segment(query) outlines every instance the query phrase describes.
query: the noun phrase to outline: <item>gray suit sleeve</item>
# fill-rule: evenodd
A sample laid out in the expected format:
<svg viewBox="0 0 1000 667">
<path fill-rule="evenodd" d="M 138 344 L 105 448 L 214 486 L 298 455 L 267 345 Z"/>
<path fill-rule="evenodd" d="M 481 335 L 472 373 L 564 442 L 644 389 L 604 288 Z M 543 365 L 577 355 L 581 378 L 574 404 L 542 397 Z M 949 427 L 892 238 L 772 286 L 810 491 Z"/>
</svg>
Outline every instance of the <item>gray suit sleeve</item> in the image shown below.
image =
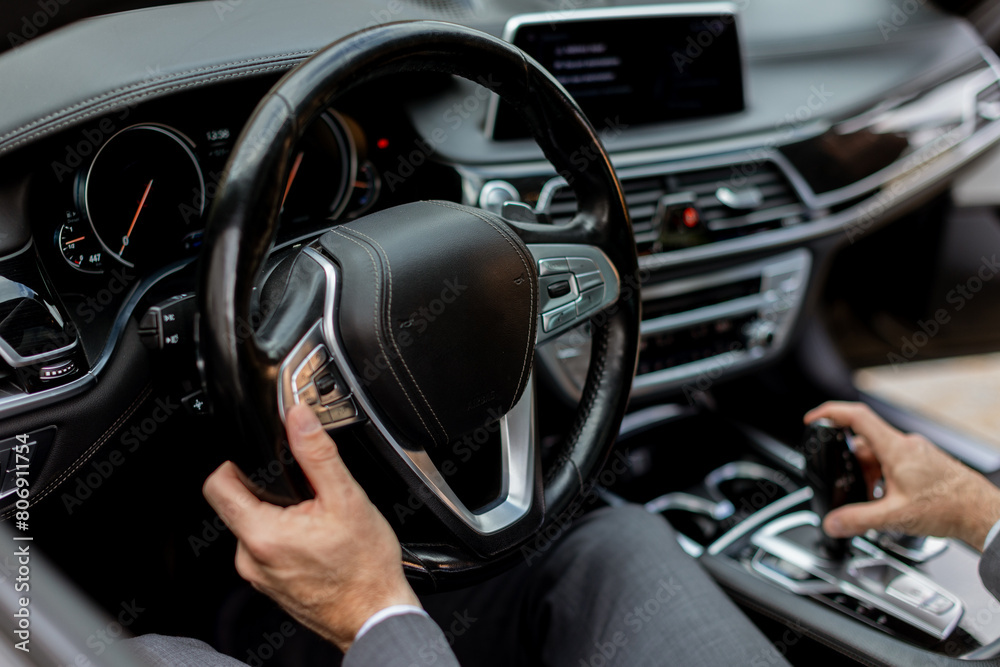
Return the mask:
<svg viewBox="0 0 1000 667">
<path fill-rule="evenodd" d="M 982 581 L 985 586 L 994 597 L 1000 599 L 1000 535 L 990 541 L 983 552 L 980 560 L 979 569 L 979 573 Z"/>
<path fill-rule="evenodd" d="M 460 667 L 444 634 L 436 623 L 423 615 L 415 614 L 404 614 L 388 618 L 373 627 L 354 643 L 345 656 L 342 667 L 409 667 L 431 665 L 442 667 Z"/>
<path fill-rule="evenodd" d="M 146 667 L 247 667 L 245 663 L 220 653 L 204 642 L 189 638 L 155 635 L 149 634 L 121 641 L 112 645 L 112 651 L 123 653 L 133 659 L 126 664 L 137 664 Z"/>
</svg>

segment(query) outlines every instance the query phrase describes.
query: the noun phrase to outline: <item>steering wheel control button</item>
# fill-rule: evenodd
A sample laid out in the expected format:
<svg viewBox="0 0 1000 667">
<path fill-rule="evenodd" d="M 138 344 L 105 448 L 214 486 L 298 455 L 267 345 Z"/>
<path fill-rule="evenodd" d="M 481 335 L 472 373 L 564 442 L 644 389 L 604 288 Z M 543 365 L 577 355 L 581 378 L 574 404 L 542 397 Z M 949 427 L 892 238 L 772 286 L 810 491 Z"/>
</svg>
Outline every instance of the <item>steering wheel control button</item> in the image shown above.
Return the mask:
<svg viewBox="0 0 1000 667">
<path fill-rule="evenodd" d="M 539 276 L 544 276 L 568 273 L 570 269 L 568 262 L 566 258 L 546 258 L 538 261 L 538 272 Z"/>
<path fill-rule="evenodd" d="M 569 271 L 577 275 L 594 272 L 598 272 L 599 268 L 594 260 L 588 258 L 576 257 L 569 257 L 567 260 Z"/>
<path fill-rule="evenodd" d="M 204 391 L 200 390 L 181 398 L 181 404 L 189 414 L 200 416 L 205 416 L 211 414 L 211 410 Z"/>
<path fill-rule="evenodd" d="M 577 302 L 578 314 L 583 315 L 598 308 L 604 300 L 604 296 L 605 290 L 603 285 L 586 291 L 581 294 Z"/>
<path fill-rule="evenodd" d="M 162 350 L 181 347 L 193 344 L 194 319 L 197 308 L 197 302 L 193 293 L 182 293 L 151 307 L 140 320 L 139 333 L 144 344 L 151 349 Z"/>
<path fill-rule="evenodd" d="M 73 360 L 65 360 L 58 363 L 42 367 L 39 371 L 39 379 L 44 382 L 56 380 L 72 374 L 77 370 L 77 366 Z"/>
<path fill-rule="evenodd" d="M 325 406 L 329 405 L 344 398 L 346 394 L 341 388 L 340 384 L 332 373 L 326 373 L 319 376 L 314 380 L 314 384 L 320 396 L 320 403 Z"/>
<path fill-rule="evenodd" d="M 331 405 L 320 408 L 316 412 L 322 424 L 329 426 L 335 426 L 347 425 L 347 423 L 353 423 L 358 417 L 358 410 L 351 397 Z"/>
<path fill-rule="evenodd" d="M 547 333 L 556 329 L 574 320 L 577 315 L 577 307 L 575 303 L 570 304 L 542 314 L 543 326 L 543 330 Z"/>
<path fill-rule="evenodd" d="M 570 275 L 565 273 L 540 278 L 539 285 L 540 311 L 548 312 L 574 302 L 578 296 L 578 291 Z"/>
<path fill-rule="evenodd" d="M 599 270 L 587 273 L 576 275 L 576 280 L 578 287 L 581 292 L 604 284 L 604 279 Z"/>
<path fill-rule="evenodd" d="M 320 396 L 316 386 L 314 383 L 310 383 L 297 392 L 297 399 L 299 403 L 306 403 L 310 405 L 317 405 L 320 401 Z"/>
<path fill-rule="evenodd" d="M 547 288 L 547 291 L 550 298 L 555 299 L 568 295 L 571 291 L 571 286 L 569 280 L 559 280 L 559 281 L 549 284 Z"/>
<path fill-rule="evenodd" d="M 321 345 L 314 348 L 307 358 L 299 365 L 295 372 L 293 382 L 293 391 L 298 392 L 303 389 L 312 382 L 314 376 L 326 363 L 329 357 L 325 347 Z"/>
</svg>

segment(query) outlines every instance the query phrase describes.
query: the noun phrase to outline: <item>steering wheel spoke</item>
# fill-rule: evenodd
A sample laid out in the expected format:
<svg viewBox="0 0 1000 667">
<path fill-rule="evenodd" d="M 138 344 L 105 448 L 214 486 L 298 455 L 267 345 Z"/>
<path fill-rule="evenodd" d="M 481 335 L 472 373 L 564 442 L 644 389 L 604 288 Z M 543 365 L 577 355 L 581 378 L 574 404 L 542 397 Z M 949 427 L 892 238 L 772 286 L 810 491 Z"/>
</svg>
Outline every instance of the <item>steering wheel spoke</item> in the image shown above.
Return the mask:
<svg viewBox="0 0 1000 667">
<path fill-rule="evenodd" d="M 536 263 L 539 280 L 539 312 L 536 333 L 536 344 L 541 344 L 582 323 L 591 319 L 616 302 L 620 294 L 620 278 L 613 264 L 604 252 L 595 246 L 580 244 L 527 244 Z"/>
</svg>

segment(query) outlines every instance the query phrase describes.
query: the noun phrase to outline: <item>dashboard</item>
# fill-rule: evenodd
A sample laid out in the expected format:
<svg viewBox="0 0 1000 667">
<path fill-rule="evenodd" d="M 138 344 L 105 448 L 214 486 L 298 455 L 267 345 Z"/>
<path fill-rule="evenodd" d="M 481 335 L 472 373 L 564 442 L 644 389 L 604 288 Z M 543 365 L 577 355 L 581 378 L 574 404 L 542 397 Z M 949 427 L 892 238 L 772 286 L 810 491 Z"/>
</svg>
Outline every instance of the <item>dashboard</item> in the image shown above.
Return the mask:
<svg viewBox="0 0 1000 667">
<path fill-rule="evenodd" d="M 957 174 L 1000 145 L 1000 61 L 967 21 L 922 2 L 912 13 L 893 0 L 755 0 L 716 1 L 527 0 L 241 0 L 173 4 L 80 21 L 0 54 L 0 399 L 0 521 L 15 513 L 15 476 L 7 468 L 18 436 L 28 438 L 32 504 L 49 497 L 73 514 L 77 484 L 89 494 L 112 468 L 148 440 L 183 433 L 176 458 L 213 438 L 195 431 L 211 410 L 196 352 L 197 287 L 206 226 L 232 151 L 255 108 L 282 76 L 336 39 L 390 22 L 427 19 L 459 23 L 514 42 L 542 62 L 579 101 L 606 148 L 621 184 L 638 254 L 642 312 L 640 354 L 623 429 L 638 434 L 656 419 L 672 419 L 719 382 L 779 367 L 783 356 L 821 356 L 825 350 L 805 350 L 834 257 L 891 225 L 909 235 L 907 215 L 946 193 Z M 288 256 L 337 225 L 409 202 L 438 199 L 478 207 L 518 221 L 561 226 L 578 211 L 569 173 L 558 173 L 510 110 L 478 82 L 439 74 L 417 73 L 367 81 L 324 106 L 295 148 L 282 186 L 278 235 L 259 281 L 252 321 L 236 323 L 237 336 L 253 336 Z M 541 431 L 579 403 L 591 356 L 591 329 L 584 323 L 535 348 Z M 576 314 L 579 280 L 555 273 L 546 288 L 560 312 Z M 575 164 L 595 159 L 593 146 L 581 146 L 570 158 Z M 574 257 L 547 258 L 565 273 Z M 158 430 L 177 411 L 189 418 Z M 542 449 L 560 436 L 544 433 Z"/>
<path fill-rule="evenodd" d="M 852 0 L 832 6 L 812 1 L 587 3 L 555 10 L 537 0 L 474 0 L 325 3 L 246 0 L 220 13 L 219 3 L 197 2 L 99 17 L 33 40 L 0 56 L 0 80 L 10 83 L 0 111 L 0 418 L 60 423 L 49 459 L 39 454 L 39 482 L 54 482 L 100 435 L 80 432 L 76 420 L 43 416 L 75 402 L 82 411 L 94 390 L 121 383 L 134 393 L 106 398 L 101 411 L 114 425 L 149 381 L 139 339 L 159 355 L 160 365 L 179 375 L 183 405 L 201 406 L 189 318 L 205 221 L 235 141 L 256 105 L 283 74 L 338 37 L 394 20 L 452 20 L 523 44 L 548 63 L 579 96 L 614 163 L 630 210 L 643 280 L 642 352 L 632 394 L 634 405 L 698 391 L 711 383 L 771 364 L 792 346 L 831 252 L 860 240 L 946 189 L 953 176 L 1000 141 L 1000 63 L 966 22 L 928 6 L 888 32 L 879 24 L 892 14 L 892 2 Z M 439 75 L 411 75 L 367 82 L 323 112 L 298 145 L 284 189 L 274 267 L 284 252 L 337 224 L 378 210 L 422 199 L 448 200 L 559 225 L 577 210 L 571 189 L 495 98 L 476 82 Z M 589 358 L 589 334 L 585 325 L 537 349 L 539 374 L 566 404 L 577 401 Z M 687 78 L 667 77 L 655 62 L 703 68 Z M 634 38 L 651 24 L 671 39 Z M 592 159 L 584 146 L 575 159 Z"/>
</svg>

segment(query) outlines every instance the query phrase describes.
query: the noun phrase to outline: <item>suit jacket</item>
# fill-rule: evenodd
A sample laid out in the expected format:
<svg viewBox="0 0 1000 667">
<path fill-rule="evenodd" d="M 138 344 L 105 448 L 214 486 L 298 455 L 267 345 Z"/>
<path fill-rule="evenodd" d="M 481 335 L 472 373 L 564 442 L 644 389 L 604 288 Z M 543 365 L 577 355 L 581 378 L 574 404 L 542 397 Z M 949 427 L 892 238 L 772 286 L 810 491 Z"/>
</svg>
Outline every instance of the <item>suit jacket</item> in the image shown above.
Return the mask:
<svg viewBox="0 0 1000 667">
<path fill-rule="evenodd" d="M 373 627 L 351 646 L 344 659 L 341 667 L 370 667 L 375 664 L 381 667 L 416 667 L 433 665 L 437 667 L 460 667 L 451 649 L 448 639 L 436 623 L 423 615 L 413 614 L 404 614 L 387 618 Z"/>
</svg>

